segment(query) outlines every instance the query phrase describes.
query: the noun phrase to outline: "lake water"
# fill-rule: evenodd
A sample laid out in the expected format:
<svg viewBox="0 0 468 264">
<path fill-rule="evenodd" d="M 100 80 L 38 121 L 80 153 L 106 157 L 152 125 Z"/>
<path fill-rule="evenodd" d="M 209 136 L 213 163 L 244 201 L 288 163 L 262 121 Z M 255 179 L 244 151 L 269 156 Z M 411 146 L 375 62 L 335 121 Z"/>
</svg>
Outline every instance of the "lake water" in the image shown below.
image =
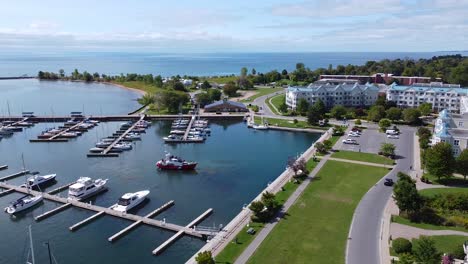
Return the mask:
<svg viewBox="0 0 468 264">
<path fill-rule="evenodd" d="M 41 81 L 34 79 L 26 79 L 24 80 L 0 80 L 0 116 L 8 116 L 8 105 L 9 106 L 11 115 L 19 115 L 24 111 L 31 111 L 38 115 L 52 116 L 69 115 L 71 111 L 81 111 L 88 115 L 111 115 L 126 114 L 137 109 L 141 106 L 135 100 L 142 96 L 139 93 L 111 85 L 99 83 L 70 82 L 64 81 Z"/>
<path fill-rule="evenodd" d="M 0 53 L 0 76 L 19 76 L 25 74 L 36 76 L 39 70 L 56 72 L 60 69 L 64 69 L 68 75 L 76 68 L 81 71 L 96 72 L 114 75 L 118 75 L 122 73 L 144 73 L 161 74 L 162 76 L 187 75 L 209 76 L 218 75 L 239 74 L 241 67 L 255 68 L 259 72 L 264 72 L 276 69 L 280 71 L 284 69 L 293 70 L 297 62 L 303 62 L 308 67 L 312 69 L 320 67 L 328 67 L 329 63 L 334 66 L 352 64 L 363 64 L 369 60 L 375 60 L 403 58 L 411 58 L 416 59 L 449 54 L 459 54 L 468 55 L 468 52 L 320 52 L 298 53 L 220 53 L 186 54 L 136 53 L 112 52 L 93 52 L 41 53 Z"/>
<path fill-rule="evenodd" d="M 182 225 L 185 225 L 209 208 L 214 208 L 214 213 L 201 224 L 204 226 L 225 225 L 270 182 L 274 180 L 285 168 L 288 157 L 297 155 L 308 148 L 320 135 L 274 131 L 256 131 L 247 129 L 244 123 L 235 121 L 219 121 L 211 124 L 212 136 L 203 144 L 165 145 L 161 138 L 170 131 L 170 122 L 159 121 L 154 123 L 134 146 L 133 150 L 122 154 L 117 158 L 87 158 L 86 154 L 98 139 L 112 134 L 118 128 L 119 123 L 103 123 L 77 138 L 65 143 L 29 143 L 29 139 L 35 138 L 43 129 L 55 125 L 42 123 L 0 141 L 0 164 L 8 164 L 10 169 L 0 172 L 1 177 L 21 170 L 21 154 L 24 154 L 27 169 L 39 171 L 43 174 L 57 173 L 57 183 L 49 189 L 74 181 L 80 176 L 89 176 L 93 178 L 108 178 L 109 191 L 98 196 L 92 203 L 103 206 L 111 206 L 123 193 L 147 189 L 151 191 L 148 204 L 133 213 L 144 215 L 170 200 L 175 200 L 175 206 L 155 218 Z M 0 231 L 2 238 L 0 245 L 0 263 L 23 263 L 28 252 L 27 235 L 27 226 L 32 224 L 36 255 L 39 263 L 47 263 L 47 252 L 43 242 L 50 241 L 54 257 L 61 263 L 73 264 L 78 263 L 94 264 L 101 263 L 183 263 L 205 243 L 201 240 L 185 236 L 170 247 L 160 256 L 152 256 L 151 252 L 174 233 L 142 225 L 112 245 L 106 239 L 131 223 L 127 221 L 105 216 L 72 233 L 67 228 L 89 216 L 93 212 L 72 208 L 39 222 L 35 222 L 33 217 L 54 208 L 56 204 L 46 201 L 42 205 L 16 218 L 11 218 L 6 214 L 0 213 Z M 85 103 L 85 112 L 99 111 L 98 105 L 108 105 L 104 113 L 115 111 L 125 113 L 134 109 L 133 97 L 124 90 L 95 84 L 25 81 L 16 81 L 17 89 L 33 86 L 32 93 L 25 92 L 17 98 L 31 102 L 29 110 L 38 112 L 53 107 L 56 114 L 62 112 L 67 113 Z M 155 162 L 163 157 L 165 150 L 189 160 L 199 161 L 196 172 L 164 172 L 155 169 Z M 48 93 L 61 102 L 36 100 L 27 96 Z M 21 194 L 11 194 L 0 198 L 0 209 L 4 207 Z M 88 95 L 94 89 L 103 89 L 110 94 L 119 93 L 113 97 Z M 9 181 L 18 185 L 24 181 L 23 176 Z M 123 104 L 109 103 L 108 100 L 117 100 L 121 95 Z M 10 104 L 19 107 L 18 99 L 11 99 Z M 61 96 L 71 98 L 60 100 Z M 2 101 L 4 93 L 0 90 Z M 74 105 L 67 108 L 67 104 Z M 39 88 L 40 92 L 34 93 Z"/>
</svg>

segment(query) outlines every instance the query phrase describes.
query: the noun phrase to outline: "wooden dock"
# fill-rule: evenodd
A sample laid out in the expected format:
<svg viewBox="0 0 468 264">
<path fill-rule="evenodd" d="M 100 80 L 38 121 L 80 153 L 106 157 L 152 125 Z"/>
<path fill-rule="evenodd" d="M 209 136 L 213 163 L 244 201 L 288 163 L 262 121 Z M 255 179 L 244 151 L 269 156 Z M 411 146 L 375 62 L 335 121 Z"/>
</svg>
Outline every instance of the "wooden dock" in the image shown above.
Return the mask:
<svg viewBox="0 0 468 264">
<path fill-rule="evenodd" d="M 77 182 L 75 181 L 76 182 L 72 182 L 67 184 L 54 189 L 48 192 L 48 194 L 56 194 L 66 189 L 73 184 Z"/>
<path fill-rule="evenodd" d="M 69 127 L 65 128 L 60 132 L 48 138 L 42 138 L 34 139 L 30 139 L 30 142 L 34 143 L 35 142 L 68 142 L 68 139 L 64 138 L 62 138 L 62 135 L 67 132 L 72 131 L 78 127 L 86 121 L 83 120 L 78 123 Z"/>
<path fill-rule="evenodd" d="M 152 254 L 157 255 L 161 254 L 166 248 L 177 240 L 184 234 L 183 230 L 180 230 L 175 234 L 154 250 L 153 249 Z M 188 224 L 185 228 L 190 229 L 200 222 L 212 213 L 213 209 L 210 208 L 201 215 Z"/>
<path fill-rule="evenodd" d="M 123 235 L 129 232 L 133 229 L 143 223 L 140 219 L 117 233 L 110 237 L 108 239 L 109 242 L 113 242 L 120 238 Z M 174 205 L 174 201 L 172 200 L 171 200 L 155 210 L 145 216 L 145 218 L 150 218 L 155 216 L 161 213 L 165 210 Z"/>
<path fill-rule="evenodd" d="M 3 170 L 8 169 L 8 165 L 1 165 L 0 168 L 0 170 Z"/>
<path fill-rule="evenodd" d="M 5 190 L 0 192 L 0 197 L 2 197 L 15 191 L 14 189 L 7 189 Z"/>
<path fill-rule="evenodd" d="M 196 118 L 194 114 L 191 118 L 191 119 L 184 134 L 183 139 L 185 141 L 187 141 L 188 136 L 191 128 Z"/>
<path fill-rule="evenodd" d="M 77 223 L 72 226 L 69 227 L 69 228 L 70 231 L 74 231 L 89 223 L 94 220 L 101 216 L 102 216 L 106 213 L 103 211 L 101 211 Z"/>
<path fill-rule="evenodd" d="M 113 236 L 114 240 L 126 233 L 138 225 L 143 224 L 174 232 L 176 232 L 176 234 L 152 252 L 156 255 L 159 254 L 168 246 L 174 242 L 183 235 L 189 235 L 198 238 L 204 238 L 213 233 L 194 229 L 193 226 L 200 222 L 212 213 L 213 209 L 209 209 L 186 226 L 183 226 L 150 218 L 166 209 L 172 205 L 173 201 L 169 202 L 145 216 L 140 216 L 132 214 L 119 212 L 108 208 L 94 205 L 74 200 L 70 200 L 58 196 L 27 189 L 26 188 L 0 182 L 0 188 L 7 189 L 8 193 L 14 191 L 26 194 L 38 195 L 42 195 L 44 199 L 58 203 L 63 204 L 47 212 L 35 217 L 35 221 L 40 221 L 72 206 L 96 212 L 97 213 L 93 215 L 69 228 L 75 230 L 80 226 L 95 219 L 100 216 L 104 215 L 108 215 L 134 222 L 133 224 Z"/>
<path fill-rule="evenodd" d="M 17 177 L 22 176 L 29 173 L 29 170 L 22 170 L 24 171 L 20 171 L 20 172 L 5 176 L 1 178 L 0 177 L 0 181 L 4 181 L 12 179 Z"/>
</svg>

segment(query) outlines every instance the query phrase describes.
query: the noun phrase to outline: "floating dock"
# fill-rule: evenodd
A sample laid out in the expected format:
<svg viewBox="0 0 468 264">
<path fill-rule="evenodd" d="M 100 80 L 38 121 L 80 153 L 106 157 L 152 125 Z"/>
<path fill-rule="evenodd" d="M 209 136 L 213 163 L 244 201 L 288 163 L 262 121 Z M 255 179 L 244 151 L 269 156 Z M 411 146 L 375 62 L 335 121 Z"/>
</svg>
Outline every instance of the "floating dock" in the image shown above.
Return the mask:
<svg viewBox="0 0 468 264">
<path fill-rule="evenodd" d="M 30 139 L 30 142 L 68 142 L 68 138 L 64 138 L 64 134 L 68 132 L 75 132 L 73 131 L 85 132 L 89 130 L 89 128 L 80 128 L 80 124 L 81 125 L 86 122 L 84 121 L 86 120 L 81 120 L 81 121 L 73 125 L 69 126 L 65 126 L 61 127 L 62 131 L 48 138 L 44 138 Z M 81 134 L 78 135 L 71 138 L 75 138 Z"/>
<path fill-rule="evenodd" d="M 9 180 L 17 177 L 22 176 L 29 173 L 31 171 L 27 170 L 25 170 L 9 175 L 5 176 L 1 178 L 0 177 L 0 182 Z"/>
<path fill-rule="evenodd" d="M 204 239 L 213 233 L 209 231 L 197 230 L 193 227 L 210 215 L 214 210 L 210 208 L 186 226 L 182 226 L 164 221 L 156 220 L 151 218 L 172 206 L 175 201 L 170 201 L 145 216 L 140 216 L 132 214 L 119 212 L 111 209 L 112 207 L 108 208 L 90 204 L 81 201 L 71 200 L 47 193 L 42 193 L 37 191 L 29 190 L 26 188 L 0 182 L 0 187 L 7 190 L 3 192 L 13 193 L 14 191 L 26 194 L 38 195 L 42 195 L 44 199 L 54 202 L 63 204 L 55 208 L 36 217 L 35 218 L 36 221 L 40 221 L 52 216 L 70 207 L 75 207 L 97 212 L 93 215 L 68 228 L 73 231 L 99 217 L 104 215 L 108 215 L 123 219 L 125 219 L 133 222 L 131 225 L 112 236 L 107 240 L 114 241 L 139 225 L 143 224 L 155 227 L 169 231 L 176 232 L 170 239 L 162 244 L 152 252 L 157 255 L 183 235 L 187 235 L 198 238 Z"/>
<path fill-rule="evenodd" d="M 3 170 L 8 169 L 8 165 L 0 165 L 0 170 Z"/>
</svg>

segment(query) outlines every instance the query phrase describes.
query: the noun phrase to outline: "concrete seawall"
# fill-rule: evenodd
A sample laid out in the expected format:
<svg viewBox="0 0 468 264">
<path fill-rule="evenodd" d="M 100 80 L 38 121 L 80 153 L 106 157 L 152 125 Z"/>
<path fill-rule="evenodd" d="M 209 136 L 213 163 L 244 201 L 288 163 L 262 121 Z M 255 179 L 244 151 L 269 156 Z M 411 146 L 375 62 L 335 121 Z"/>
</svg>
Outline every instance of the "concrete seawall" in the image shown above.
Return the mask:
<svg viewBox="0 0 468 264">
<path fill-rule="evenodd" d="M 186 264 L 197 264 L 195 258 L 199 252 L 210 251 L 214 257 L 224 249 L 250 221 L 251 213 L 250 209 L 248 209 L 249 204 L 236 216 L 213 238 L 187 261 Z M 293 175 L 293 171 L 286 169 L 285 171 L 263 190 L 251 202 L 260 200 L 263 193 L 267 191 L 275 194 L 281 190 L 281 187 L 289 181 Z M 328 139 L 332 136 L 333 130 L 331 127 L 328 131 L 320 131 L 323 133 L 321 137 L 304 152 L 299 158 L 304 158 L 306 161 L 313 157 L 315 153 L 315 144 L 318 142 L 322 142 Z"/>
</svg>

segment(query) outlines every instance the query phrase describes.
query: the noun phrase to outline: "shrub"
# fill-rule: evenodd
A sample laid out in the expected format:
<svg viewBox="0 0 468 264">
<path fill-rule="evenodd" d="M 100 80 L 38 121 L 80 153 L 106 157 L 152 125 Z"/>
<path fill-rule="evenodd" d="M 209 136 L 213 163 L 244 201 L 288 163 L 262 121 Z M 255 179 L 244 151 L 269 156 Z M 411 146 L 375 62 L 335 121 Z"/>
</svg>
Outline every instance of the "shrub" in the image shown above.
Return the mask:
<svg viewBox="0 0 468 264">
<path fill-rule="evenodd" d="M 293 121 L 294 124 L 297 124 L 298 122 L 297 118 L 296 120 L 295 118 Z"/>
<path fill-rule="evenodd" d="M 315 147 L 318 152 L 322 154 L 328 153 L 327 152 L 327 150 L 324 144 L 320 142 L 316 142 L 318 143 L 315 143 Z"/>
<path fill-rule="evenodd" d="M 410 253 L 412 250 L 412 246 L 411 242 L 407 239 L 403 238 L 398 238 L 392 241 L 392 247 L 397 254 L 408 253 Z"/>
<path fill-rule="evenodd" d="M 456 247 L 450 250 L 449 255 L 453 257 L 453 258 L 460 259 L 464 259 L 465 255 L 464 251 L 462 246 L 457 245 Z"/>
<path fill-rule="evenodd" d="M 360 119 L 358 119 L 355 121 L 355 125 L 359 125 L 357 126 L 362 125 L 362 123 Z"/>
</svg>

